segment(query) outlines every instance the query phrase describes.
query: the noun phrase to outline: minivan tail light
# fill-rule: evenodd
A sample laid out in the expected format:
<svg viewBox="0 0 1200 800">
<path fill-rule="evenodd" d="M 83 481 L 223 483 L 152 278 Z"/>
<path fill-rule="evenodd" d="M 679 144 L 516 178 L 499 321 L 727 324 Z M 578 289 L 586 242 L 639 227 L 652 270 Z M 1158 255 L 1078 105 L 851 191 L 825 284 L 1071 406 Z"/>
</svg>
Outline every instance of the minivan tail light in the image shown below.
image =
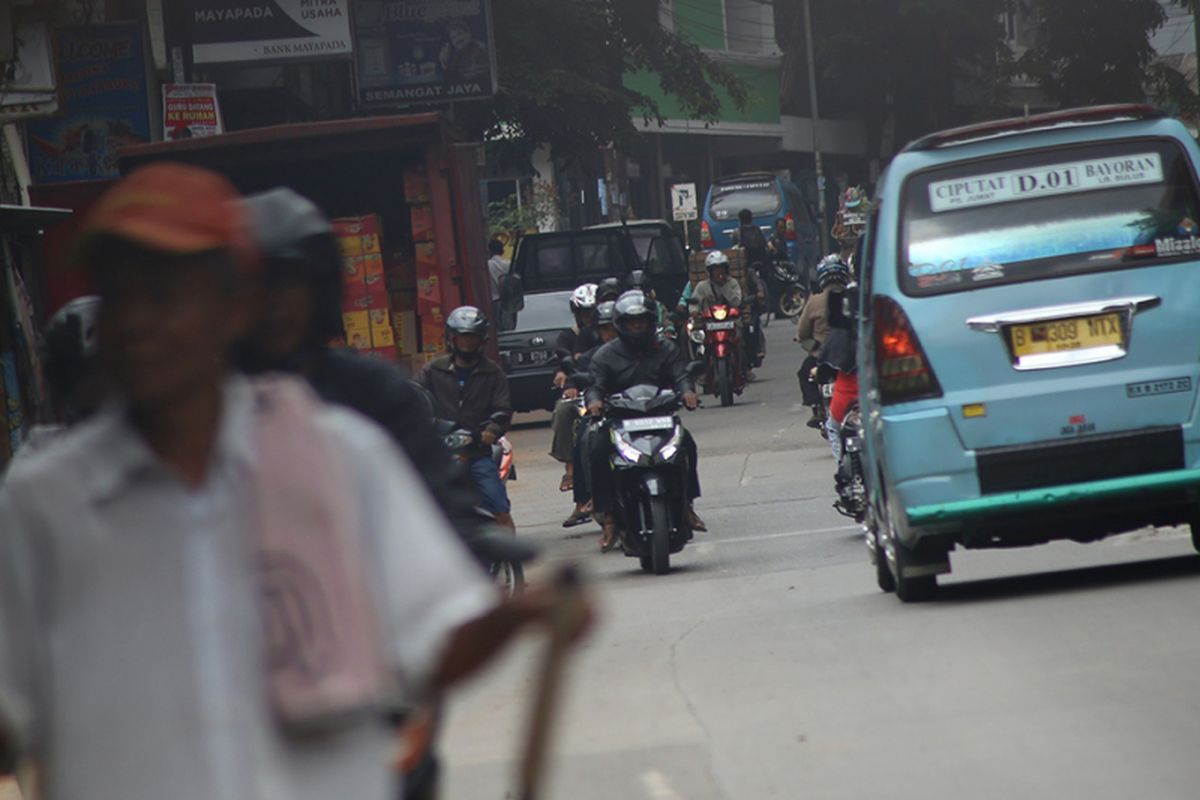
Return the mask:
<svg viewBox="0 0 1200 800">
<path fill-rule="evenodd" d="M 796 231 L 795 222 L 792 214 L 790 212 L 785 216 L 786 234 L 786 239 L 793 242 L 796 238 Z"/>
<path fill-rule="evenodd" d="M 876 358 L 881 403 L 888 404 L 940 397 L 943 392 L 909 319 L 898 303 L 887 296 L 876 296 L 873 303 Z"/>
<path fill-rule="evenodd" d="M 710 228 L 707 221 L 702 221 L 700 231 L 702 249 L 709 250 L 714 249 L 715 243 L 712 237 Z"/>
</svg>

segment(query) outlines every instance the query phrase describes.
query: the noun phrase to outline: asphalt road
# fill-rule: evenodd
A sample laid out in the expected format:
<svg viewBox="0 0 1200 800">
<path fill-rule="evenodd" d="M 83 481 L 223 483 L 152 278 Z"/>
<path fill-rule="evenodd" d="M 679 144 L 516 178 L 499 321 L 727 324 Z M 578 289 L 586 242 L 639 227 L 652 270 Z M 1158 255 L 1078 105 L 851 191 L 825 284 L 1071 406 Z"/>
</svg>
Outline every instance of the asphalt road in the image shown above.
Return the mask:
<svg viewBox="0 0 1200 800">
<path fill-rule="evenodd" d="M 572 663 L 547 797 L 580 800 L 761 800 L 771 798 L 1183 798 L 1200 797 L 1200 560 L 1182 530 L 1144 531 L 1088 545 L 1065 543 L 1020 550 L 956 552 L 936 602 L 906 606 L 877 590 L 858 530 L 832 510 L 832 461 L 824 441 L 805 426 L 794 374 L 799 358 L 787 325 L 770 326 L 768 362 L 735 406 L 724 410 L 712 399 L 686 419 L 699 444 L 704 496 L 696 506 L 710 528 L 673 560 L 674 573 L 659 577 L 642 574 L 635 559 L 597 551 L 595 527 L 561 529 L 570 501 L 556 491 L 561 470 L 547 455 L 550 432 L 543 418 L 525 417 L 514 434 L 520 480 L 510 485 L 519 532 L 545 545 L 545 558 L 534 572 L 543 575 L 563 561 L 579 561 L 593 579 L 602 621 Z M 541 643 L 532 638 L 517 645 L 494 669 L 455 695 L 444 742 L 447 764 L 445 798 L 495 800 L 509 795 Z"/>
</svg>

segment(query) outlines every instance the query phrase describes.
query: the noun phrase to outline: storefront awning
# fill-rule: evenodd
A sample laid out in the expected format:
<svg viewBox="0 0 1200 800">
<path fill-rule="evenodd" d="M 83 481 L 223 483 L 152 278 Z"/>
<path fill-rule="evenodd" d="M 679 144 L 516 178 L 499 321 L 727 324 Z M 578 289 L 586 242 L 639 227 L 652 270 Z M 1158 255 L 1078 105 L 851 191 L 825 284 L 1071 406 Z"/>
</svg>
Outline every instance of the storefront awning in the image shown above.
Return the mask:
<svg viewBox="0 0 1200 800">
<path fill-rule="evenodd" d="M 17 233 L 32 234 L 37 234 L 66 220 L 73 214 L 71 209 L 0 204 L 0 232 L 7 234 Z"/>
</svg>

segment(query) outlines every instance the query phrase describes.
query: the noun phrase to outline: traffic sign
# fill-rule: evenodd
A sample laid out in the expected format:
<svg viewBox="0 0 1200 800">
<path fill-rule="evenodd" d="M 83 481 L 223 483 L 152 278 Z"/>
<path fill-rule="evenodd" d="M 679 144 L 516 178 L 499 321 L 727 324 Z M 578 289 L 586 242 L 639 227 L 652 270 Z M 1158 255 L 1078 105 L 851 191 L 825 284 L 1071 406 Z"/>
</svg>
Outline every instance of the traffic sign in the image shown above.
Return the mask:
<svg viewBox="0 0 1200 800">
<path fill-rule="evenodd" d="M 673 220 L 678 221 L 686 221 L 698 219 L 698 207 L 696 187 L 695 183 L 684 183 L 680 184 L 672 184 L 671 190 Z"/>
</svg>

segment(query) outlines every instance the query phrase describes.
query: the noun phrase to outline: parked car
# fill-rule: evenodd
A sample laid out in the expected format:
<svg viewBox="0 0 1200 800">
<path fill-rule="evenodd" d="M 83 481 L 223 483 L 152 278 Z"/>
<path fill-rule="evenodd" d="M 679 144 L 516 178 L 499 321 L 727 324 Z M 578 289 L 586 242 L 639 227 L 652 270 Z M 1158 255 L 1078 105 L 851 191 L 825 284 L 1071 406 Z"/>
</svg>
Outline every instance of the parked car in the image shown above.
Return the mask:
<svg viewBox="0 0 1200 800">
<path fill-rule="evenodd" d="M 726 250 L 733 246 L 733 236 L 739 228 L 738 212 L 748 208 L 754 216 L 754 223 L 762 229 L 766 238 L 772 237 L 776 220 L 780 218 L 787 220 L 789 233 L 794 236 L 789 243 L 789 256 L 793 263 L 804 268 L 803 274 L 811 272 L 818 260 L 820 236 L 816 215 L 793 183 L 772 173 L 759 172 L 740 174 L 719 179 L 710 186 L 703 209 L 701 228 L 701 248 Z"/>
<path fill-rule="evenodd" d="M 670 224 L 660 220 L 610 224 L 577 230 L 533 234 L 520 238 L 510 272 L 519 279 L 521 291 L 529 293 L 572 289 L 583 283 L 600 281 L 609 276 L 625 277 L 637 269 L 645 269 L 660 300 L 673 306 L 688 279 L 686 260 L 679 238 Z"/>
<path fill-rule="evenodd" d="M 951 549 L 1032 545 L 1056 539 L 1087 541 L 1149 525 L 1191 524 L 1193 544 L 1200 550 L 1200 430 L 1196 404 L 1200 365 L 1193 329 L 1200 302 L 1200 150 L 1183 125 L 1146 106 L 1122 105 L 1063 111 L 945 131 L 914 142 L 895 158 L 880 184 L 863 254 L 859 361 L 869 501 L 867 544 L 880 587 L 907 601 L 928 598 L 936 588 L 936 575 L 948 572 Z"/>
<path fill-rule="evenodd" d="M 515 313 L 515 323 L 498 332 L 498 342 L 501 364 L 509 379 L 511 397 L 514 411 L 523 412 L 543 409 L 552 410 L 558 394 L 551 385 L 557 368 L 554 346 L 560 332 L 575 323 L 569 306 L 570 290 L 525 294 L 523 308 Z"/>
</svg>

